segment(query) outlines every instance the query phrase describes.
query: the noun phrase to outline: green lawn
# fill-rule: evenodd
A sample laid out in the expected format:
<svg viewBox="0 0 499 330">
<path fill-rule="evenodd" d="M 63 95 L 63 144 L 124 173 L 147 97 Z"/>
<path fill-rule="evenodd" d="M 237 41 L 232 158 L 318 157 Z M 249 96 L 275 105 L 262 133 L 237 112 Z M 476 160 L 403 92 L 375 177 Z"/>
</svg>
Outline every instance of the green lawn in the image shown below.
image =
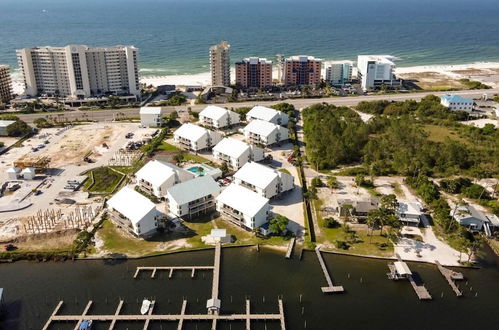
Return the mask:
<svg viewBox="0 0 499 330">
<path fill-rule="evenodd" d="M 158 148 L 154 151 L 169 152 L 180 152 L 181 150 L 177 147 L 164 141 L 158 146 Z"/>
<path fill-rule="evenodd" d="M 90 192 L 101 192 L 110 193 L 120 181 L 123 177 L 123 175 L 112 169 L 108 167 L 99 167 L 88 172 L 88 179 L 85 183 L 85 188 Z M 93 181 L 92 178 L 92 173 L 93 175 Z"/>
<path fill-rule="evenodd" d="M 290 171 L 284 168 L 280 168 L 282 169 L 279 169 L 279 171 L 286 174 L 291 175 Z"/>
<path fill-rule="evenodd" d="M 449 128 L 444 126 L 434 125 L 424 125 L 423 130 L 429 134 L 428 140 L 436 142 L 444 142 L 448 138 L 454 141 L 462 143 L 469 146 L 471 142 L 459 136 L 456 132 Z"/>
</svg>

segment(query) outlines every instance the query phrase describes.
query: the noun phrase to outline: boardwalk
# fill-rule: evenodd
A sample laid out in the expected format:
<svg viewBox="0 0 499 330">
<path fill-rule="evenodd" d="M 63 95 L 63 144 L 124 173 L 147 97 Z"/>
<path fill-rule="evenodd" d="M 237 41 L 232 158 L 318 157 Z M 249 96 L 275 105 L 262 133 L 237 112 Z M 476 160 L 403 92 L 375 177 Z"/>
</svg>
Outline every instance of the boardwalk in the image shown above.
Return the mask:
<svg viewBox="0 0 499 330">
<path fill-rule="evenodd" d="M 158 271 L 169 271 L 169 278 L 173 277 L 173 272 L 176 270 L 190 270 L 191 272 L 191 277 L 194 277 L 196 269 L 197 270 L 213 270 L 215 266 L 162 266 L 154 267 L 156 266 L 151 267 L 141 266 L 142 267 L 137 267 L 133 278 L 137 278 L 140 272 L 143 271 L 148 271 L 148 270 L 152 271 L 151 276 L 151 278 L 155 278 L 157 270 Z"/>
<path fill-rule="evenodd" d="M 344 290 L 343 286 L 335 286 L 330 276 L 326 265 L 321 254 L 320 250 L 320 246 L 321 245 L 317 246 L 315 250 L 320 264 L 328 285 L 327 287 L 321 287 L 322 292 L 325 293 L 337 293 L 344 292 Z"/>
<path fill-rule="evenodd" d="M 444 277 L 445 277 L 452 289 L 458 297 L 462 296 L 462 292 L 461 291 L 458 287 L 455 282 L 457 280 L 463 280 L 464 278 L 463 274 L 446 268 L 441 265 L 438 261 L 435 261 L 436 264 L 439 270 Z"/>
<path fill-rule="evenodd" d="M 286 259 L 290 259 L 292 254 L 296 239 L 294 236 L 289 243 L 288 246 L 287 252 L 285 257 Z"/>
</svg>

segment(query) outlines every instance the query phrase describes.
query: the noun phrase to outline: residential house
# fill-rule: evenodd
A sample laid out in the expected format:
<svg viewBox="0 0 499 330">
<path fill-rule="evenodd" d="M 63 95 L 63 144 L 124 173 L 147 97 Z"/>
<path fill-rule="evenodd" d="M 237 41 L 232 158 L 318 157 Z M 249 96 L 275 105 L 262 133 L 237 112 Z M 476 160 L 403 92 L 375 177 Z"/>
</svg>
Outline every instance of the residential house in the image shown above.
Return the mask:
<svg viewBox="0 0 499 330">
<path fill-rule="evenodd" d="M 158 198 L 165 198 L 168 188 L 176 184 L 193 179 L 195 175 L 172 164 L 157 160 L 152 160 L 142 167 L 135 175 L 136 181 L 139 188 L 147 193 L 155 196 Z"/>
<path fill-rule="evenodd" d="M 201 214 L 205 214 L 215 209 L 215 198 L 220 194 L 220 187 L 211 176 L 199 176 L 194 179 L 181 183 L 175 185 L 167 189 L 166 197 L 167 205 L 167 209 L 170 214 L 180 217 L 192 218 L 194 216 Z"/>
<path fill-rule="evenodd" d="M 215 159 L 221 162 L 226 162 L 229 167 L 233 169 L 238 169 L 250 161 L 260 161 L 264 159 L 264 153 L 263 149 L 253 145 L 251 145 L 233 138 L 225 138 L 216 145 L 213 149 L 213 155 Z"/>
<path fill-rule="evenodd" d="M 174 132 L 174 141 L 178 144 L 184 149 L 194 151 L 192 152 L 197 152 L 205 150 L 210 149 L 223 139 L 221 134 L 190 123 L 184 124 Z"/>
<path fill-rule="evenodd" d="M 422 214 L 422 207 L 421 203 L 417 202 L 400 202 L 399 207 L 396 213 L 402 223 L 410 225 L 418 226 L 420 222 Z"/>
<path fill-rule="evenodd" d="M 466 227 L 472 230 L 480 231 L 484 229 L 484 225 L 490 223 L 490 221 L 485 214 L 479 211 L 471 205 L 459 205 L 461 206 L 456 205 L 451 211 L 451 214 L 456 221 L 461 225 Z"/>
<path fill-rule="evenodd" d="M 336 210 L 340 216 L 351 216 L 355 217 L 359 219 L 363 219 L 367 217 L 369 211 L 374 209 L 378 209 L 380 206 L 380 201 L 375 198 L 369 198 L 364 200 L 340 199 L 336 200 L 338 205 Z"/>
<path fill-rule="evenodd" d="M 462 111 L 471 112 L 473 111 L 474 101 L 473 99 L 465 98 L 459 95 L 455 95 L 455 94 L 450 95 L 446 94 L 441 96 L 441 105 L 442 105 L 449 108 L 449 110 L 454 111 Z"/>
<path fill-rule="evenodd" d="M 270 199 L 294 188 L 294 177 L 291 175 L 254 162 L 248 162 L 234 174 L 234 182 L 239 185 L 243 186 L 257 193 L 263 197 Z"/>
</svg>

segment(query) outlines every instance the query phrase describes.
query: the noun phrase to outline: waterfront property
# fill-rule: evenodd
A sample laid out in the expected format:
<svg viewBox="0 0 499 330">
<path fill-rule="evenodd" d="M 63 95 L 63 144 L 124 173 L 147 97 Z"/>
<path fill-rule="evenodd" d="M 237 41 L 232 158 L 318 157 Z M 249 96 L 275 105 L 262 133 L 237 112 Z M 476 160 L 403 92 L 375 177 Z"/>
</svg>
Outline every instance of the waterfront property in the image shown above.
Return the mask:
<svg viewBox="0 0 499 330">
<path fill-rule="evenodd" d="M 281 111 L 266 107 L 262 106 L 254 106 L 246 115 L 246 119 L 249 121 L 256 120 L 254 119 L 266 121 L 274 124 L 286 126 L 289 120 L 289 116 Z"/>
<path fill-rule="evenodd" d="M 107 206 L 109 210 L 110 217 L 116 224 L 118 226 L 139 237 L 145 237 L 149 236 L 155 232 L 158 226 L 158 221 L 161 215 L 157 210 L 155 204 L 141 194 L 129 187 L 124 187 L 119 191 L 110 199 L 107 202 Z"/>
<path fill-rule="evenodd" d="M 296 86 L 315 85 L 321 82 L 321 78 L 322 64 L 322 60 L 312 56 L 300 55 L 298 56 L 292 56 L 285 59 L 284 68 L 284 74 L 283 81 L 284 85 L 289 86 Z"/>
<path fill-rule="evenodd" d="M 291 175 L 254 162 L 248 162 L 234 174 L 235 183 L 251 190 L 266 198 L 270 199 L 278 196 L 281 194 L 294 188 L 294 177 Z"/>
<path fill-rule="evenodd" d="M 484 226 L 490 227 L 491 223 L 487 216 L 478 210 L 474 207 L 470 205 L 457 205 L 451 210 L 451 214 L 456 221 L 461 225 L 473 230 L 479 231 L 484 230 Z"/>
<path fill-rule="evenodd" d="M 10 74 L 9 69 L 9 67 L 5 65 L 0 65 L 0 103 L 6 104 L 10 102 L 11 101 L 13 97 L 12 92 L 12 83 Z"/>
<path fill-rule="evenodd" d="M 158 198 L 164 198 L 166 194 L 167 188 L 179 183 L 193 179 L 195 175 L 189 171 L 180 168 L 172 164 L 157 160 L 152 160 L 143 166 L 135 175 L 137 184 L 140 189 L 147 193 L 155 196 Z"/>
<path fill-rule="evenodd" d="M 132 46 L 98 47 L 90 47 L 83 45 L 69 45 L 64 47 L 45 47 L 29 48 L 17 50 L 18 61 L 25 85 L 26 95 L 34 97 L 42 95 L 66 97 L 77 99 L 86 98 L 93 96 L 118 95 L 132 95 L 139 99 L 140 95 L 138 60 L 138 49 Z"/>
<path fill-rule="evenodd" d="M 325 71 L 324 77 L 325 81 L 329 83 L 334 86 L 343 86 L 348 83 L 352 82 L 353 61 L 332 61 L 330 62 L 326 62 L 324 71 Z"/>
<path fill-rule="evenodd" d="M 360 55 L 357 62 L 358 78 L 361 82 L 361 86 L 364 91 L 378 89 L 384 86 L 390 87 L 393 86 L 400 86 L 400 81 L 396 79 L 394 72 L 395 72 L 395 68 L 394 57 L 387 55 Z"/>
<path fill-rule="evenodd" d="M 216 207 L 222 218 L 248 230 L 253 230 L 258 228 L 266 223 L 269 215 L 270 207 L 268 203 L 269 199 L 263 197 L 255 192 L 237 184 L 230 184 L 217 198 L 217 203 Z"/>
<path fill-rule="evenodd" d="M 398 209 L 396 213 L 402 223 L 410 225 L 418 226 L 420 222 L 422 214 L 422 208 L 421 203 L 417 202 L 401 202 Z"/>
<path fill-rule="evenodd" d="M 174 216 L 191 218 L 199 214 L 205 214 L 215 209 L 215 198 L 220 194 L 220 187 L 211 176 L 199 176 L 197 178 L 181 183 L 175 185 L 167 189 L 166 198 L 167 205 L 166 207 L 168 212 Z"/>
<path fill-rule="evenodd" d="M 270 146 L 285 141 L 289 139 L 289 130 L 277 124 L 270 123 L 266 121 L 256 119 L 251 121 L 248 125 L 244 127 L 243 132 L 247 142 L 251 144 L 261 145 L 266 146 Z"/>
<path fill-rule="evenodd" d="M 375 198 L 370 198 L 366 199 L 360 199 L 356 200 L 348 199 L 338 199 L 337 202 L 338 205 L 336 210 L 337 210 L 339 216 L 352 216 L 358 219 L 363 219 L 367 217 L 369 211 L 374 209 L 378 209 L 380 205 L 379 199 Z"/>
<path fill-rule="evenodd" d="M 158 127 L 162 126 L 162 108 L 160 107 L 141 107 L 140 110 L 140 117 L 141 125 L 144 127 Z"/>
<path fill-rule="evenodd" d="M 210 105 L 203 110 L 199 113 L 199 120 L 200 124 L 211 127 L 215 129 L 221 129 L 226 128 L 239 123 L 240 121 L 240 115 L 234 112 L 218 106 Z"/>
<path fill-rule="evenodd" d="M 210 47 L 210 64 L 211 78 L 212 86 L 230 86 L 230 46 L 227 41 L 223 41 L 218 44 Z"/>
<path fill-rule="evenodd" d="M 397 260 L 393 263 L 387 265 L 390 271 L 387 275 L 389 279 L 394 280 L 401 280 L 405 279 L 409 281 L 415 292 L 420 300 L 431 300 L 432 298 L 430 294 L 421 280 L 417 281 L 414 276 L 407 263 L 403 262 L 399 255 L 397 254 Z"/>
<path fill-rule="evenodd" d="M 244 89 L 256 90 L 260 89 L 264 89 L 268 87 L 272 86 L 272 61 L 266 59 L 266 58 L 251 57 L 244 59 L 240 62 L 235 63 L 236 85 Z"/>
<path fill-rule="evenodd" d="M 0 136 L 8 136 L 8 127 L 15 123 L 15 121 L 9 120 L 0 120 Z"/>
<path fill-rule="evenodd" d="M 473 110 L 474 103 L 473 99 L 465 98 L 459 95 L 451 94 L 452 95 L 447 94 L 440 97 L 441 101 L 441 105 L 442 105 L 449 108 L 449 110 L 454 111 L 461 111 L 472 112 Z"/>
<path fill-rule="evenodd" d="M 184 124 L 174 132 L 174 141 L 178 144 L 184 149 L 194 151 L 192 152 L 197 152 L 210 149 L 223 139 L 221 134 L 190 123 Z"/>
<path fill-rule="evenodd" d="M 229 168 L 237 170 L 250 161 L 260 161 L 264 159 L 264 153 L 263 149 L 246 143 L 230 137 L 229 138 L 225 138 L 216 145 L 213 149 L 213 155 L 215 159 L 221 162 L 226 162 Z"/>
</svg>

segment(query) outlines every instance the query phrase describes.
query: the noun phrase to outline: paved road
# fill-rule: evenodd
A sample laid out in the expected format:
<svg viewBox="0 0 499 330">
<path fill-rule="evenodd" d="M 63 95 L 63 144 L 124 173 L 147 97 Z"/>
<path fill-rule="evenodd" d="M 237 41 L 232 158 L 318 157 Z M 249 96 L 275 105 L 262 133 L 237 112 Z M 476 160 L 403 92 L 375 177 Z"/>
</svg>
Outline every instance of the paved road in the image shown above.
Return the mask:
<svg viewBox="0 0 499 330">
<path fill-rule="evenodd" d="M 353 106 L 362 101 L 387 100 L 393 100 L 400 101 L 410 99 L 418 100 L 427 95 L 435 95 L 439 96 L 445 94 L 445 92 L 420 92 L 422 93 L 391 94 L 349 97 L 340 97 L 305 99 L 283 100 L 286 102 L 293 104 L 298 108 L 302 108 L 314 104 L 323 102 L 330 103 L 340 106 Z M 112 121 L 118 115 L 124 114 L 127 117 L 139 117 L 139 108 L 134 109 L 106 110 L 82 111 L 74 111 L 62 113 L 56 113 L 51 115 L 52 117 L 63 116 L 68 119 L 86 119 L 98 121 Z M 472 98 L 480 98 L 484 93 L 491 95 L 499 93 L 499 88 L 486 90 L 474 90 L 456 91 L 451 93 Z M 217 105 L 229 108 L 234 107 L 243 107 L 247 106 L 251 107 L 257 104 L 267 106 L 282 102 L 284 101 L 253 101 L 251 102 L 232 103 L 218 104 Z M 23 114 L 18 116 L 23 120 L 31 124 L 34 119 L 47 116 L 47 114 Z M 166 113 L 170 113 L 179 109 L 185 109 L 188 105 L 179 107 L 164 107 Z M 200 111 L 206 107 L 206 105 L 194 105 L 189 107 L 194 111 Z"/>
</svg>

